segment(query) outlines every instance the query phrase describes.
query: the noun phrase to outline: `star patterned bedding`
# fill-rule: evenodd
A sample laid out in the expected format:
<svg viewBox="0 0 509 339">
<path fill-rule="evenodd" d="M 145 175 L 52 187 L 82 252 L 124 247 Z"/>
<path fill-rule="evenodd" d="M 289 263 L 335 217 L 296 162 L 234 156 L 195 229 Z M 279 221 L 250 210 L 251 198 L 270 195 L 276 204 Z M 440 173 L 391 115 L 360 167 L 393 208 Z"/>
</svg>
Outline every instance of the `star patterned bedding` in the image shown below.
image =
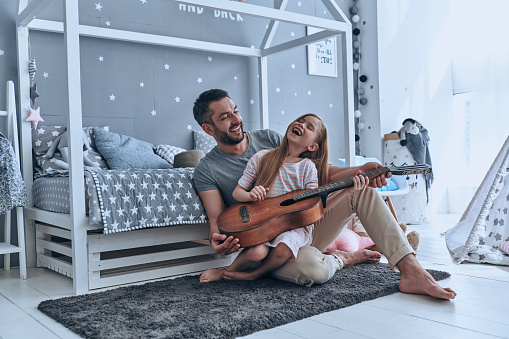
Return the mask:
<svg viewBox="0 0 509 339">
<path fill-rule="evenodd" d="M 172 169 L 116 170 L 85 170 L 85 191 L 86 209 L 91 226 L 99 226 L 107 234 L 145 228 L 208 222 L 204 208 L 192 185 L 192 177 L 194 168 L 176 168 Z M 69 177 L 62 176 L 42 177 L 34 180 L 33 191 L 34 206 L 45 210 L 61 213 L 70 213 L 70 202 Z"/>
<path fill-rule="evenodd" d="M 86 170 L 91 174 L 96 187 L 99 202 L 100 216 L 104 226 L 103 232 L 106 234 L 146 228 L 185 224 L 203 223 L 208 221 L 204 208 L 192 184 L 192 177 L 194 168 L 176 168 L 172 169 L 126 170 Z"/>
</svg>

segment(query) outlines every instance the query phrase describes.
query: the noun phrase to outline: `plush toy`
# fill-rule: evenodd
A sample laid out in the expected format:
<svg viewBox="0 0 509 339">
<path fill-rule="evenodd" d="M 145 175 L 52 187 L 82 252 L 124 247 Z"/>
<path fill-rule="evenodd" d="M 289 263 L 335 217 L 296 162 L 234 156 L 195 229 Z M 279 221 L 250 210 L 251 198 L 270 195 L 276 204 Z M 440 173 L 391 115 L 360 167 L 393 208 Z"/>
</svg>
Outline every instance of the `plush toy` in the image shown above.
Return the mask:
<svg viewBox="0 0 509 339">
<path fill-rule="evenodd" d="M 409 118 L 408 118 L 403 121 L 403 126 L 398 132 L 398 133 L 400 137 L 400 142 L 401 146 L 405 146 L 407 143 L 406 137 L 406 133 L 412 134 L 415 135 L 419 133 L 420 132 L 419 125 L 421 125 L 419 122 L 413 119 Z"/>
<path fill-rule="evenodd" d="M 338 250 L 346 252 L 354 252 L 358 250 L 366 248 L 374 245 L 374 242 L 368 237 L 359 235 L 350 229 L 345 227 L 340 234 L 336 239 L 325 251 L 326 252 L 333 250 Z"/>
<path fill-rule="evenodd" d="M 381 252 L 371 239 L 364 229 L 358 218 L 359 217 L 354 217 L 346 226 L 336 239 L 324 252 L 325 253 L 334 250 L 338 250 L 348 252 L 353 252 L 365 248 L 376 251 Z M 419 243 L 419 235 L 415 230 L 407 234 L 407 238 L 411 246 L 416 251 Z M 407 230 L 407 226 L 401 222 L 399 225 L 405 234 Z"/>
<path fill-rule="evenodd" d="M 348 252 L 352 252 L 369 247 L 374 245 L 374 242 L 369 237 L 362 226 L 358 217 L 356 215 L 345 227 L 336 239 L 325 251 L 326 252 L 333 250 L 338 250 Z"/>
<path fill-rule="evenodd" d="M 415 231 L 412 231 L 407 234 L 407 239 L 411 247 L 416 251 L 418 247 L 419 243 L 419 239 L 420 237 L 419 233 Z M 403 232 L 404 233 L 406 233 L 407 229 L 407 227 L 404 223 L 400 223 L 399 225 Z M 368 249 L 376 251 L 381 252 L 376 245 L 374 245 L 368 248 Z M 367 237 L 367 232 L 366 235 Z"/>
<path fill-rule="evenodd" d="M 55 139 L 55 140 L 51 145 L 45 157 L 49 159 L 53 158 L 54 155 L 57 149 L 59 150 L 62 157 L 63 161 L 58 159 L 53 159 L 54 163 L 61 168 L 67 170 L 69 169 L 69 153 L 68 130 L 61 135 Z M 86 135 L 84 131 L 83 132 L 82 136 L 84 148 L 83 149 L 83 160 L 85 165 L 91 167 L 98 168 L 100 163 L 92 162 L 88 157 L 88 149 L 91 148 L 89 140 Z"/>
</svg>

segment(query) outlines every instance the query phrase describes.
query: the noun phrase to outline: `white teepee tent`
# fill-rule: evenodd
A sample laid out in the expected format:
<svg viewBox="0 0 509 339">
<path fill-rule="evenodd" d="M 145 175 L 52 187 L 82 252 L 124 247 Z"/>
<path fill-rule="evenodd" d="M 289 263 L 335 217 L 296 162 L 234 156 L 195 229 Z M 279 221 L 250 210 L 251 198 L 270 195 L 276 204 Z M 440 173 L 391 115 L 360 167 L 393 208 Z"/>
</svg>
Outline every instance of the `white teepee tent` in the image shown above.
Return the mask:
<svg viewBox="0 0 509 339">
<path fill-rule="evenodd" d="M 508 137 L 463 215 L 457 225 L 446 231 L 446 243 L 448 248 L 459 262 L 467 261 L 471 262 L 509 265 L 509 256 L 500 249 L 505 248 L 509 239 L 509 137 Z"/>
</svg>

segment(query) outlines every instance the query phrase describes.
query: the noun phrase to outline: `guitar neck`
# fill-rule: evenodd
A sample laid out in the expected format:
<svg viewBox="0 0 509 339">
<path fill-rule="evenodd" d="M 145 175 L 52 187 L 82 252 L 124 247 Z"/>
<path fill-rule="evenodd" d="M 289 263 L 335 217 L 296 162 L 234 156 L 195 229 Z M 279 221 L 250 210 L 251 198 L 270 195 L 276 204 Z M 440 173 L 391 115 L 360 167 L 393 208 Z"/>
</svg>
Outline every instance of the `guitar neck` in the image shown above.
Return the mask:
<svg viewBox="0 0 509 339">
<path fill-rule="evenodd" d="M 325 185 L 319 187 L 302 193 L 293 198 L 294 202 L 318 196 L 327 197 L 329 194 L 338 190 L 353 186 L 353 177 L 349 178 Z M 431 167 L 428 165 L 415 165 L 413 166 L 391 167 L 383 167 L 364 173 L 363 176 L 369 178 L 370 180 L 388 172 L 390 172 L 395 175 L 405 175 L 427 173 L 431 172 Z"/>
</svg>

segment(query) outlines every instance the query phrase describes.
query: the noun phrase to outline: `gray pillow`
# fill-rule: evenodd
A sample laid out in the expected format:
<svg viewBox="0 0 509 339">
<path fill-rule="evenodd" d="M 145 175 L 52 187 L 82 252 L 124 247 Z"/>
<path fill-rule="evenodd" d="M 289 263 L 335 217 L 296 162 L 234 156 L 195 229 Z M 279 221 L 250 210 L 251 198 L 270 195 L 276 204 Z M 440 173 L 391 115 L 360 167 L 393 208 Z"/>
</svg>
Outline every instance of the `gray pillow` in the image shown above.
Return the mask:
<svg viewBox="0 0 509 339">
<path fill-rule="evenodd" d="M 166 169 L 171 168 L 170 164 L 159 156 L 155 154 L 151 143 L 128 136 L 111 132 L 98 128 L 94 128 L 95 144 L 99 152 L 105 159 L 110 169 Z"/>
<path fill-rule="evenodd" d="M 193 131 L 194 149 L 197 150 L 201 150 L 205 153 L 208 153 L 211 149 L 215 147 L 217 143 L 216 143 L 215 139 L 211 136 L 202 131 Z"/>
</svg>

